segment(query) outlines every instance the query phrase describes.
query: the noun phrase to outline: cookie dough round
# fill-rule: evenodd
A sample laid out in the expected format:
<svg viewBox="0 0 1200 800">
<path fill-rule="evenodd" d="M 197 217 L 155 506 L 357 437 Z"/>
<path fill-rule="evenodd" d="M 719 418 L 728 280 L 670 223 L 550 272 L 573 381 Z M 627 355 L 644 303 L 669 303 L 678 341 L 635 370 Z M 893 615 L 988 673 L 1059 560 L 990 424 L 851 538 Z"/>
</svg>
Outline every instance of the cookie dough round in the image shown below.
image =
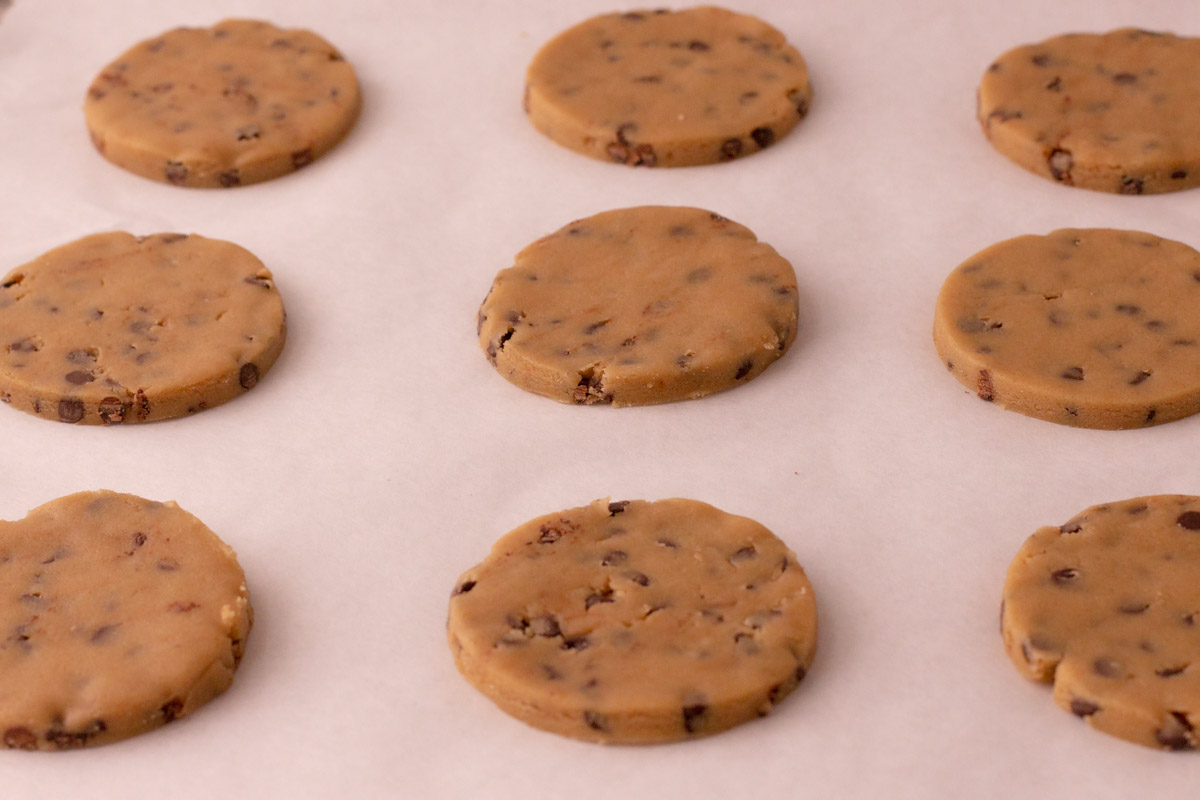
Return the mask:
<svg viewBox="0 0 1200 800">
<path fill-rule="evenodd" d="M 275 178 L 302 168 L 335 146 L 355 123 L 362 98 L 354 71 L 333 46 L 308 30 L 283 30 L 262 21 L 225 20 L 210 28 L 177 28 L 134 46 L 101 71 L 87 92 L 83 110 L 94 145 L 109 161 L 144 177 L 177 185 L 195 187 L 235 187 Z"/>
<path fill-rule="evenodd" d="M 88 236 L 49 252 L 0 279 L 0 401 L 45 418 L 73 423 L 106 424 L 145 422 L 187 415 L 225 402 L 252 388 L 273 364 L 284 346 L 286 332 L 284 308 L 270 271 L 251 253 L 233 244 L 192 235 L 169 233 L 140 237 L 118 232 Z"/>
<path fill-rule="evenodd" d="M 675 499 L 656 502 L 605 500 L 531 520 L 500 539 L 486 560 L 459 578 L 450 601 L 448 637 L 458 668 L 467 679 L 505 711 L 531 725 L 566 736 L 602 743 L 653 743 L 710 735 L 769 712 L 806 674 L 815 653 L 817 622 L 813 590 L 793 554 L 764 526 L 693 500 Z"/>
<path fill-rule="evenodd" d="M 601 15 L 575 26 L 547 43 L 531 62 L 526 76 L 525 108 L 534 126 L 555 142 L 595 158 L 636 166 L 688 166 L 726 161 L 760 151 L 790 132 L 807 113 L 812 95 L 806 63 L 780 32 L 756 18 L 712 6 L 675 11 L 638 11 Z"/>
<path fill-rule="evenodd" d="M 615 406 L 643 405 L 695 398 L 739 385 L 755 377 L 783 354 L 795 337 L 798 313 L 797 280 L 790 264 L 746 228 L 708 210 L 677 207 L 640 207 L 607 212 L 572 223 L 530 245 L 517 255 L 514 266 L 499 273 L 479 313 L 479 341 L 488 358 L 504 377 L 523 389 L 571 404 L 610 403 Z"/>
<path fill-rule="evenodd" d="M 1186 245 L 1140 232 L 1100 229 L 1064 229 L 1045 236 L 1027 235 L 993 245 L 964 262 L 948 277 L 937 300 L 933 336 L 936 349 L 952 374 L 982 399 L 1037 418 L 1079 427 L 1121 429 L 1164 423 L 1197 413 L 1200 401 L 1200 254 Z"/>
<path fill-rule="evenodd" d="M 1194 726 L 1200 725 L 1200 589 L 1200 497 L 1165 495 L 1138 498 L 1091 507 L 1061 526 L 1043 527 L 1027 540 L 1012 563 L 1004 586 L 1001 616 L 1005 650 L 1020 672 L 1031 679 L 1054 683 L 1054 701 L 1104 732 L 1147 746 L 1176 750 L 1195 750 L 1198 740 Z"/>
<path fill-rule="evenodd" d="M 1200 185 L 1200 39 L 1127 28 L 1104 34 L 1071 34 L 1012 49 L 991 65 L 983 76 L 978 95 L 978 117 L 983 130 L 996 149 L 1026 169 L 1060 183 L 1101 191 L 1130 194 L 1168 192 Z"/>
<path fill-rule="evenodd" d="M 162 503 L 105 491 L 78 493 L 44 504 L 19 522 L 0 521 L 0 632 L 0 734 L 5 748 L 59 750 L 108 743 L 149 730 L 192 712 L 230 686 L 253 621 L 243 573 L 231 549 L 194 517 L 172 503 Z"/>
</svg>

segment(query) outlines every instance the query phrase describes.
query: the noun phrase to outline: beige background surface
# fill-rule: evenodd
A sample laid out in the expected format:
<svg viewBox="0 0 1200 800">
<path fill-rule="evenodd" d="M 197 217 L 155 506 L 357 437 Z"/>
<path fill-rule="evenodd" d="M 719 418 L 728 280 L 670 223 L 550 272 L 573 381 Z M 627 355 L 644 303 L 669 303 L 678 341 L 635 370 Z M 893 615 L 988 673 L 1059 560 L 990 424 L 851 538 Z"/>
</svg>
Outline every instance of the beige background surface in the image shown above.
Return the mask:
<svg viewBox="0 0 1200 800">
<path fill-rule="evenodd" d="M 0 408 L 0 517 L 10 518 L 63 493 L 102 487 L 180 502 L 239 551 L 259 616 L 232 691 L 193 717 L 117 746 L 65 754 L 0 753 L 1 796 L 244 797 L 763 797 L 1187 797 L 1200 782 L 1200 756 L 1156 753 L 1092 732 L 1006 663 L 996 628 L 999 591 L 1009 560 L 1029 533 L 1095 503 L 1150 493 L 1200 493 L 1200 417 L 1131 433 L 1073 430 L 1003 412 L 968 395 L 939 364 L 930 341 L 933 302 L 944 275 L 969 255 L 1002 238 L 1068 226 L 1136 227 L 1200 247 L 1200 192 L 1149 197 L 1108 196 L 1060 187 L 1027 174 L 990 149 L 973 118 L 975 83 L 992 58 L 1012 46 L 1072 30 L 1104 30 L 1128 24 L 1200 35 L 1200 5 L 1182 1 L 964 3 L 942 0 L 738 3 L 780 27 L 808 59 L 816 92 L 810 118 L 766 153 L 726 165 L 674 171 L 633 170 L 588 160 L 542 139 L 520 113 L 522 73 L 540 42 L 609 4 L 592 0 L 235 2 L 17 0 L 0 21 L 0 272 L 83 234 L 106 230 L 197 232 L 243 244 L 273 269 L 289 311 L 291 340 L 276 368 L 246 397 L 186 420 L 120 429 L 71 428 Z M 805 684 L 771 717 L 709 740 L 652 748 L 597 748 L 536 732 L 506 717 L 456 675 L 442 636 L 447 596 L 458 573 L 483 557 L 495 539 L 528 517 L 606 497 L 693 497 L 760 520 L 794 548 L 817 589 L 822 627 L 816 664 Z M 494 275 L 523 245 L 579 216 L 644 203 L 701 205 L 747 225 L 794 263 L 801 288 L 802 330 L 793 352 L 748 386 L 697 402 L 642 409 L 562 407 L 514 388 L 494 373 L 474 341 L 475 311 Z M 314 28 L 339 46 L 360 72 L 366 107 L 358 127 L 339 149 L 294 177 L 230 191 L 185 190 L 140 179 L 106 163 L 89 146 L 79 106 L 93 73 L 133 43 L 179 24 L 206 25 L 231 14 Z"/>
</svg>

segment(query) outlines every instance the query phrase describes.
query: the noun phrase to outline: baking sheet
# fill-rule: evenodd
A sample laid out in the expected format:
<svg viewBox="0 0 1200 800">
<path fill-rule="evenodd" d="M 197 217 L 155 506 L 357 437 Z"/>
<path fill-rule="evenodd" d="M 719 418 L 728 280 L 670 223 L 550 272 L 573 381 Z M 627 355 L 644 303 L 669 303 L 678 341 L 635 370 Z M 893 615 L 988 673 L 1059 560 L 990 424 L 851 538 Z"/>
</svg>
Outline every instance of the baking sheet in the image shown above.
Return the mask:
<svg viewBox="0 0 1200 800">
<path fill-rule="evenodd" d="M 1008 665 L 996 628 L 1000 586 L 1015 549 L 1039 525 L 1060 523 L 1091 504 L 1156 492 L 1200 493 L 1195 453 L 1200 417 L 1127 433 L 1074 430 L 1004 412 L 972 397 L 947 374 L 930 345 L 933 303 L 944 275 L 971 254 L 1003 238 L 1069 226 L 1135 227 L 1200 247 L 1200 191 L 1137 198 L 1066 189 L 1026 173 L 989 148 L 973 118 L 975 85 L 989 62 L 1009 47 L 1068 31 L 1133 26 L 1200 35 L 1200 4 L 1159 0 L 963 3 L 945 0 L 737 3 L 782 29 L 808 60 L 816 95 L 808 119 L 766 152 L 730 164 L 678 170 L 632 170 L 586 159 L 537 135 L 520 110 L 523 71 L 538 45 L 565 27 L 614 7 L 598 0 L 238 2 L 16 0 L 0 20 L 0 272 L 84 234 L 107 230 L 195 232 L 243 244 L 273 269 L 289 312 L 289 343 L 279 363 L 248 396 L 186 420 L 116 429 L 64 426 L 0 408 L 0 518 L 16 519 L 37 504 L 80 489 L 108 488 L 181 503 L 237 549 L 258 613 L 246 656 L 231 691 L 189 718 L 115 746 L 54 755 L 0 751 L 0 783 L 5 799 L 80 794 L 207 799 L 219 791 L 247 797 L 613 797 L 835 796 L 844 798 L 1188 796 L 1200 780 L 1200 758 L 1154 752 L 1091 731 Z M 535 731 L 507 717 L 458 677 L 443 639 L 447 597 L 457 575 L 484 557 L 494 539 L 532 516 L 602 498 L 693 497 L 764 522 L 795 550 L 816 588 L 822 624 L 817 661 L 802 687 L 770 717 L 708 740 L 642 748 L 588 746 Z M 801 290 L 801 332 L 792 352 L 749 385 L 701 401 L 638 409 L 564 407 L 517 390 L 494 373 L 475 343 L 475 312 L 495 273 L 526 243 L 582 215 L 638 204 L 700 205 L 747 225 L 795 265 Z M 93 74 L 133 43 L 180 24 L 208 25 L 228 15 L 315 29 L 341 49 L 359 72 L 366 104 L 357 128 L 337 150 L 293 177 L 229 191 L 184 190 L 131 176 L 100 158 L 89 145 L 79 106 Z"/>
</svg>

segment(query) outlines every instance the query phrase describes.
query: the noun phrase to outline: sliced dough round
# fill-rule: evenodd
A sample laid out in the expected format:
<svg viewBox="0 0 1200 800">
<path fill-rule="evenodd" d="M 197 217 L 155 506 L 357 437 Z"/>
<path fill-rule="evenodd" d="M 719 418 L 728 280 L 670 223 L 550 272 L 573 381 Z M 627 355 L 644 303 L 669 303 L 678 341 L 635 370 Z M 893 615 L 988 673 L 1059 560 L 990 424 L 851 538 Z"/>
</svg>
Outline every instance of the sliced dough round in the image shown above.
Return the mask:
<svg viewBox="0 0 1200 800">
<path fill-rule="evenodd" d="M 607 212 L 576 221 L 530 245 L 517 255 L 514 266 L 499 273 L 479 313 L 479 341 L 488 358 L 504 377 L 523 389 L 571 404 L 609 403 L 615 406 L 645 405 L 694 398 L 737 386 L 757 376 L 784 353 L 795 337 L 798 312 L 796 278 L 790 264 L 746 228 L 708 210 L 675 207 L 640 207 Z"/>
<path fill-rule="evenodd" d="M 298 170 L 328 151 L 346 135 L 357 118 L 362 98 L 354 71 L 333 46 L 308 30 L 282 30 L 261 20 L 225 20 L 210 28 L 178 28 L 137 44 L 101 71 L 89 88 L 83 110 L 94 145 L 109 161 L 144 177 L 177 185 L 195 187 L 231 187 L 269 180 Z"/>
<path fill-rule="evenodd" d="M 253 621 L 244 576 L 232 550 L 196 518 L 174 505 L 105 491 L 73 494 L 40 506 L 18 522 L 0 521 L 0 628 L 0 732 L 5 748 L 59 750 L 112 742 L 149 730 L 189 713 L 225 690 L 231 683 Z"/>
<path fill-rule="evenodd" d="M 226 402 L 255 386 L 280 355 L 286 336 L 284 307 L 270 271 L 251 253 L 228 242 L 172 233 L 139 237 L 119 232 L 91 235 L 51 251 L 0 278 L 0 401 L 45 418 L 73 423 L 106 424 L 143 422 L 183 416 Z"/>
<path fill-rule="evenodd" d="M 1172 421 L 1200 411 L 1200 254 L 1186 245 L 1140 232 L 1103 229 L 1063 229 L 1044 236 L 1026 235 L 991 246 L 962 263 L 946 280 L 937 299 L 933 336 L 937 351 L 953 376 L 984 400 L 1038 418 L 1074 426 L 1110 429 L 1132 428 Z"/>
<path fill-rule="evenodd" d="M 726 161 L 763 150 L 792 130 L 808 112 L 812 93 L 805 61 L 777 29 L 753 17 L 710 6 L 674 11 L 661 10 L 606 14 L 587 20 L 552 39 L 534 57 L 526 76 L 525 108 L 534 126 L 557 143 L 592 157 L 635 166 L 688 166 Z"/>
<path fill-rule="evenodd" d="M 505 711 L 533 726 L 575 738 L 608 743 L 651 743 L 713 734 L 767 713 L 803 679 L 815 653 L 817 626 L 815 599 L 807 577 L 785 545 L 760 524 L 691 499 L 654 501 L 602 501 L 533 519 L 497 541 L 489 557 L 459 578 L 451 598 L 447 637 L 462 675 Z"/>
</svg>

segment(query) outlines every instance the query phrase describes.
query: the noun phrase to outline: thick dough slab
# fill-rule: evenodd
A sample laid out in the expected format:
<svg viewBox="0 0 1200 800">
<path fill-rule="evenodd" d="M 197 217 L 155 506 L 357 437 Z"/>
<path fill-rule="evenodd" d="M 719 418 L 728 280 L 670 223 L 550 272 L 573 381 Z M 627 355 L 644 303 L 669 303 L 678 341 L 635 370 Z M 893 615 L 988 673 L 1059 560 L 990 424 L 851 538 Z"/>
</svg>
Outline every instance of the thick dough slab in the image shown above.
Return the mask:
<svg viewBox="0 0 1200 800">
<path fill-rule="evenodd" d="M 83 110 L 94 145 L 109 161 L 150 179 L 190 187 L 232 187 L 268 180 L 302 168 L 331 149 L 351 129 L 360 111 L 361 95 L 354 71 L 334 47 L 311 31 L 280 29 L 264 21 L 225 20 L 210 28 L 178 28 L 137 44 L 101 71 L 89 88 Z"/>
<path fill-rule="evenodd" d="M 174 505 L 111 492 L 83 492 L 46 503 L 18 522 L 0 522 L 0 733 L 5 748 L 59 750 L 108 743 L 149 730 L 192 712 L 230 686 L 253 621 L 243 573 L 232 550 L 194 517 Z"/>
<path fill-rule="evenodd" d="M 254 387 L 279 356 L 286 338 L 285 311 L 270 271 L 253 254 L 229 242 L 171 233 L 140 237 L 118 232 L 88 236 L 47 253 L 0 279 L 0 401 L 47 419 L 73 423 L 106 424 L 145 422 L 187 415 L 225 402 Z"/>
<path fill-rule="evenodd" d="M 939 355 L 953 376 L 984 400 L 1024 414 L 1067 425 L 1111 429 L 1139 427 L 1173 421 L 1200 411 L 1200 254 L 1186 245 L 1140 232 L 1099 229 L 1063 229 L 1044 236 L 1026 235 L 991 246 L 964 262 L 946 280 L 937 299 L 933 337 Z"/>
<path fill-rule="evenodd" d="M 506 379 L 529 391 L 572 404 L 610 403 L 615 406 L 643 405 L 695 398 L 739 385 L 757 376 L 784 353 L 796 335 L 798 301 L 795 275 L 789 263 L 746 228 L 708 210 L 675 207 L 642 207 L 605 212 L 570 224 L 528 246 L 516 257 L 514 266 L 499 273 L 479 313 L 479 341 L 488 358 Z"/>
<path fill-rule="evenodd" d="M 605 743 L 652 743 L 712 734 L 767 713 L 803 679 L 815 653 L 817 624 L 814 595 L 805 574 L 784 544 L 759 524 L 693 500 L 675 499 L 656 502 L 604 500 L 531 520 L 497 541 L 489 557 L 459 578 L 451 598 L 447 637 L 462 675 L 507 712 L 529 724 L 570 737 Z"/>
<path fill-rule="evenodd" d="M 1012 49 L 994 62 L 983 76 L 978 95 L 978 117 L 983 130 L 996 149 L 1026 169 L 1060 183 L 1101 191 L 1131 194 L 1166 192 L 1200 186 L 1200 39 L 1128 28 L 1104 34 L 1071 34 Z"/>
<path fill-rule="evenodd" d="M 554 38 L 539 51 L 526 72 L 525 108 L 535 128 L 561 145 L 593 157 L 634 166 L 688 166 L 726 161 L 763 150 L 791 131 L 808 112 L 812 93 L 805 61 L 778 30 L 753 17 L 711 6 L 674 11 L 660 10 L 608 14 L 589 19 Z"/>
<path fill-rule="evenodd" d="M 1060 526 L 1043 527 L 1026 541 L 1011 565 L 1004 587 L 1001 620 L 1005 649 L 1018 670 L 1031 679 L 1054 683 L 1054 702 L 1105 732 L 1147 746 L 1175 750 L 1195 750 L 1198 741 L 1195 726 L 1200 723 L 1200 580 L 1200 497 L 1165 495 L 1138 498 L 1091 507 Z"/>
</svg>

